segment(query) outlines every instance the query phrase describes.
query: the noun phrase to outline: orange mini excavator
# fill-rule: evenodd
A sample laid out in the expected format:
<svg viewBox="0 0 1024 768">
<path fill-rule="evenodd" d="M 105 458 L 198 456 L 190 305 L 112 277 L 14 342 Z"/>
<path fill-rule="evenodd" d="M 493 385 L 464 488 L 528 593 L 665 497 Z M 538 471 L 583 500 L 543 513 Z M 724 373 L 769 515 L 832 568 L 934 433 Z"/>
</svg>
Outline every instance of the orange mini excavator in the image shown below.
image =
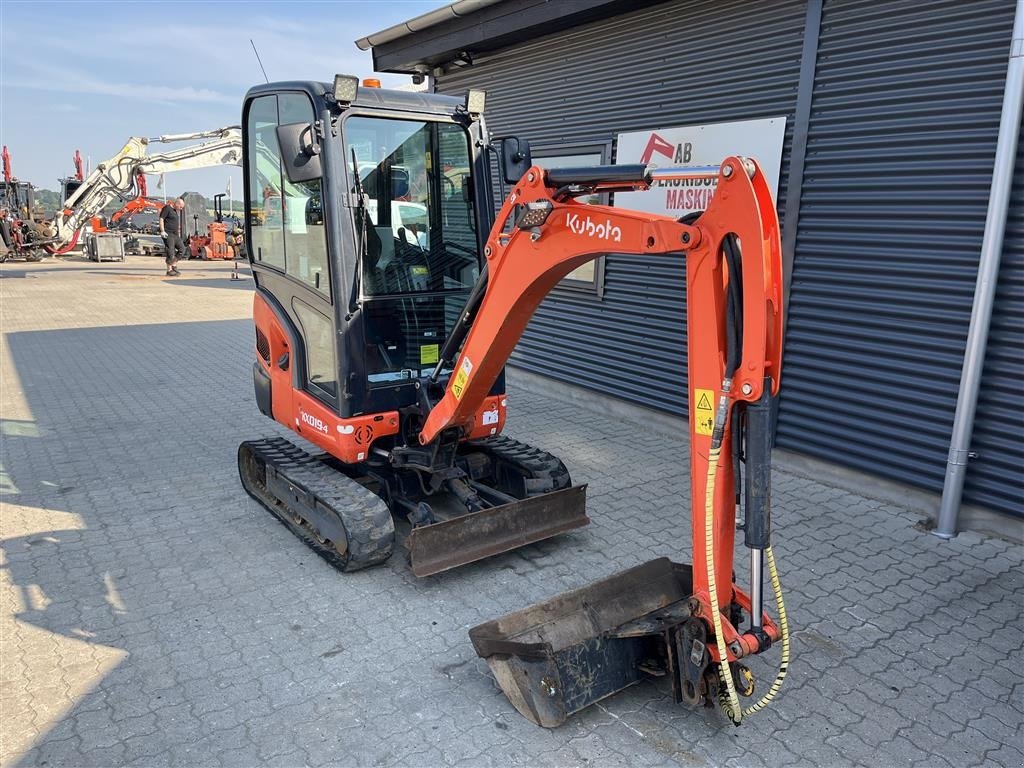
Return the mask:
<svg viewBox="0 0 1024 768">
<path fill-rule="evenodd" d="M 422 577 L 585 526 L 585 486 L 574 485 L 559 458 L 502 435 L 506 414 L 504 365 L 539 304 L 568 272 L 606 252 L 685 260 L 694 564 L 681 566 L 663 558 L 471 630 L 472 641 L 517 709 L 539 725 L 556 726 L 572 713 L 644 677 L 670 675 L 677 701 L 693 706 L 719 702 L 735 722 L 772 698 L 785 671 L 789 635 L 769 541 L 771 406 L 780 381 L 783 306 L 779 226 L 770 188 L 755 160 L 732 156 L 716 167 L 657 168 L 634 165 L 547 169 L 531 165 L 528 143 L 511 137 L 492 144 L 482 120 L 484 93 L 471 90 L 465 99 L 360 86 L 356 78 L 338 75 L 332 83 L 294 82 L 259 85 L 248 92 L 243 109 L 247 236 L 255 284 L 255 393 L 260 411 L 327 452 L 316 456 L 282 438 L 244 442 L 237 455 L 244 488 L 326 560 L 346 572 L 382 562 L 392 554 L 396 519 L 409 524 L 405 543 L 413 573 Z M 579 201 L 589 194 L 644 190 L 662 181 L 713 178 L 718 189 L 706 211 L 683 220 Z M 737 697 L 753 693 L 753 676 L 740 660 L 782 641 L 781 674 L 762 700 L 743 710 Z M 745 543 L 752 555 L 749 593 L 734 583 L 733 544 L 742 486 Z M 767 564 L 780 611 L 777 625 L 763 609 L 763 575 Z M 495 216 L 490 169 L 494 160 L 510 190 Z"/>
</svg>

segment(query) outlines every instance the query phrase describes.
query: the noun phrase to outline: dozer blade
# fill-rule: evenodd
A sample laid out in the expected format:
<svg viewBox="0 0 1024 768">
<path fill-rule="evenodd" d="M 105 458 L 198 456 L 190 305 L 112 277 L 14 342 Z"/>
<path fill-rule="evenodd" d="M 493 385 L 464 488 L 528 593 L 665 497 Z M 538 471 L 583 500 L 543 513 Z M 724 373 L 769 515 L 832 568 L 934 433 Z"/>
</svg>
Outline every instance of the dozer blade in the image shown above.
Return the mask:
<svg viewBox="0 0 1024 768">
<path fill-rule="evenodd" d="M 431 575 L 549 538 L 589 524 L 585 511 L 586 485 L 578 485 L 532 497 L 429 525 L 414 528 L 406 540 L 413 572 L 418 578 Z"/>
<path fill-rule="evenodd" d="M 695 654 L 706 660 L 703 644 L 681 644 L 676 641 L 691 620 L 692 568 L 660 558 L 470 629 L 469 636 L 479 656 L 486 659 L 501 689 L 519 712 L 534 723 L 551 729 L 563 723 L 570 715 L 649 676 L 652 660 L 662 660 L 664 668 L 653 673 L 671 675 L 675 690 L 682 665 Z M 680 648 L 687 658 L 680 660 Z"/>
</svg>

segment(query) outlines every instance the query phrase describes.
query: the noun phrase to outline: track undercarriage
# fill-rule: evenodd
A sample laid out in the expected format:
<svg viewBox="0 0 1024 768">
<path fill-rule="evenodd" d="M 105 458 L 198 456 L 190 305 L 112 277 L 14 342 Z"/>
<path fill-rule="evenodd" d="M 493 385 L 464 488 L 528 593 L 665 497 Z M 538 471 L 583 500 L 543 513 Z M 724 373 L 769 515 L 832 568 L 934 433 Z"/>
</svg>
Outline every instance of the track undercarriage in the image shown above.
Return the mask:
<svg viewBox="0 0 1024 768">
<path fill-rule="evenodd" d="M 393 551 L 395 536 L 394 517 L 408 521 L 410 528 L 404 542 L 415 575 L 426 576 L 554 536 L 587 524 L 584 485 L 573 486 L 564 464 L 549 453 L 503 436 L 451 444 L 451 454 L 444 466 L 422 463 L 422 454 L 393 452 L 387 461 L 347 466 L 327 454 L 311 455 L 282 437 L 243 442 L 238 451 L 239 473 L 245 490 L 318 554 L 341 571 L 353 571 L 386 561 Z"/>
</svg>

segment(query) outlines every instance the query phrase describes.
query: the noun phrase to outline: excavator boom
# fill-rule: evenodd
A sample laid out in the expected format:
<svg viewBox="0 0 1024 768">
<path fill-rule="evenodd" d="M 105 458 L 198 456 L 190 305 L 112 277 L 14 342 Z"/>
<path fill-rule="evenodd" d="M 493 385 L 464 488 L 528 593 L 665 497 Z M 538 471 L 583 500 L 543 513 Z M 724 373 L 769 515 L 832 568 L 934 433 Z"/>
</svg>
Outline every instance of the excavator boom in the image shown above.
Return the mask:
<svg viewBox="0 0 1024 768">
<path fill-rule="evenodd" d="M 445 430 L 469 431 L 482 403 L 541 301 L 566 274 L 583 264 L 609 252 L 646 254 L 654 258 L 685 258 L 687 277 L 687 350 L 691 439 L 692 509 L 703 509 L 715 409 L 720 401 L 729 353 L 741 355 L 729 401 L 754 403 L 761 399 L 766 380 L 772 394 L 778 393 L 782 334 L 782 288 L 779 225 L 769 186 L 755 160 L 735 157 L 727 159 L 719 169 L 648 169 L 642 166 L 617 167 L 550 171 L 534 166 L 519 180 L 499 212 L 485 246 L 487 268 L 478 287 L 479 305 L 468 309 L 474 316 L 443 397 L 427 415 L 418 440 L 429 445 Z M 654 214 L 576 202 L 566 188 L 578 187 L 577 194 L 619 190 L 641 190 L 658 180 L 707 178 L 717 176 L 718 190 L 707 210 L 692 225 Z M 725 605 L 731 598 L 734 487 L 732 481 L 731 440 L 722 444 L 721 479 L 715 487 L 719 599 Z M 703 574 L 704 522 L 695 514 L 693 536 L 696 573 L 695 591 L 706 598 L 707 586 Z M 734 239 L 743 244 L 741 260 L 736 263 L 737 274 L 730 276 L 725 253 Z M 742 308 L 730 310 L 730 284 L 741 284 Z M 741 328 L 730 328 L 730 319 L 742 318 Z"/>
</svg>

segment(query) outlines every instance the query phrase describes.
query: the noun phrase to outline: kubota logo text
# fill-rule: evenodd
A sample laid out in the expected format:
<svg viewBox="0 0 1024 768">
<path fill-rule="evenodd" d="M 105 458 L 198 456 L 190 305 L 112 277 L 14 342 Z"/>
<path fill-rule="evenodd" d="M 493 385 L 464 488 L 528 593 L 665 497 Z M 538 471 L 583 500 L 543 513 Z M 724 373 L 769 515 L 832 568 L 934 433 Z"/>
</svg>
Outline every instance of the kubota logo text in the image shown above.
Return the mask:
<svg viewBox="0 0 1024 768">
<path fill-rule="evenodd" d="M 300 411 L 301 420 L 308 425 L 321 432 L 327 434 L 329 430 L 328 430 L 327 426 L 322 420 L 303 411 Z"/>
<path fill-rule="evenodd" d="M 620 227 L 612 225 L 610 219 L 603 223 L 596 223 L 588 216 L 582 220 L 578 214 L 568 213 L 566 223 L 570 230 L 576 234 L 601 239 L 611 240 L 620 243 L 622 239 L 622 232 Z"/>
</svg>

